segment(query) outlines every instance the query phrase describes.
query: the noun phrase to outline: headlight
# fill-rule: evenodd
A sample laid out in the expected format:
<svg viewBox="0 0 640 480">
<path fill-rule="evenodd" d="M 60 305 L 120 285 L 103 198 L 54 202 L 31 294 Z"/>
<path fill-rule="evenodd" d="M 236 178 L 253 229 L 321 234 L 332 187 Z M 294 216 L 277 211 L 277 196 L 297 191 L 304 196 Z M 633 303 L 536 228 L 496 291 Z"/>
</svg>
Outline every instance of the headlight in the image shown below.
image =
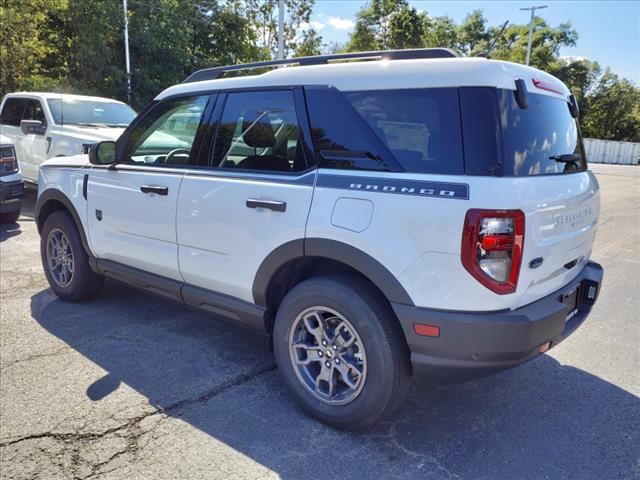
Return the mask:
<svg viewBox="0 0 640 480">
<path fill-rule="evenodd" d="M 19 167 L 16 156 L 14 147 L 10 145 L 6 146 L 0 146 L 0 176 L 3 176 L 15 173 L 19 171 Z"/>
</svg>

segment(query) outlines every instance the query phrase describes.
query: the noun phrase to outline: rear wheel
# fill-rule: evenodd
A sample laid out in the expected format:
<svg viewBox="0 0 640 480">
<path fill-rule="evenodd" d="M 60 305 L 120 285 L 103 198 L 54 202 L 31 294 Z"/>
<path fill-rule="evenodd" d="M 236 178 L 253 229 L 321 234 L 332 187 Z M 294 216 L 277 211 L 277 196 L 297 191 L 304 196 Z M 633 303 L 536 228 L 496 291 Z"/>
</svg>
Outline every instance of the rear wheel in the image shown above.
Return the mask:
<svg viewBox="0 0 640 480">
<path fill-rule="evenodd" d="M 51 288 L 56 295 L 66 301 L 77 302 L 91 298 L 99 292 L 104 282 L 103 278 L 95 274 L 89 267 L 88 258 L 75 223 L 68 213 L 61 211 L 54 211 L 46 220 L 41 231 L 41 258 L 46 277 Z"/>
<path fill-rule="evenodd" d="M 337 275 L 306 280 L 292 289 L 282 302 L 278 311 L 274 331 L 274 349 L 277 363 L 290 393 L 305 412 L 325 423 L 338 428 L 360 429 L 391 413 L 409 390 L 411 373 L 408 349 L 389 306 L 369 284 L 357 277 Z"/>
</svg>

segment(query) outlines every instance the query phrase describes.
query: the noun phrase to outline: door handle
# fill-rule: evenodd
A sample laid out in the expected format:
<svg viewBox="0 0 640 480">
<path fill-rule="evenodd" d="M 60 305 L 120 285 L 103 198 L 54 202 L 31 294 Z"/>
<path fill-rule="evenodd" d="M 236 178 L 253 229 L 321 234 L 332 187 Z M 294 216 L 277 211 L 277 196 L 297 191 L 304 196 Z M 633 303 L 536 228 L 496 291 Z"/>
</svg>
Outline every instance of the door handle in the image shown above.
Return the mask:
<svg viewBox="0 0 640 480">
<path fill-rule="evenodd" d="M 156 193 L 156 194 L 165 196 L 168 195 L 168 187 L 162 186 L 140 186 L 140 191 L 144 193 Z"/>
<path fill-rule="evenodd" d="M 246 200 L 246 206 L 249 208 L 264 208 L 279 212 L 284 212 L 286 209 L 286 202 L 281 201 L 263 200 L 253 199 L 251 198 Z"/>
</svg>

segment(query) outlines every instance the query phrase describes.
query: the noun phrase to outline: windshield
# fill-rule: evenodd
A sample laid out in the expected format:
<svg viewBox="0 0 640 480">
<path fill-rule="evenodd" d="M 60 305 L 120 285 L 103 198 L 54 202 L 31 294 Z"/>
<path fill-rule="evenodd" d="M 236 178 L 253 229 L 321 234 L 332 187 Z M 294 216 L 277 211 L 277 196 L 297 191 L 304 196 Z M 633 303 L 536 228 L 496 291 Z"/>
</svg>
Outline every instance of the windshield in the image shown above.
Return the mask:
<svg viewBox="0 0 640 480">
<path fill-rule="evenodd" d="M 72 125 L 119 127 L 126 127 L 136 117 L 136 112 L 128 106 L 121 103 L 96 101 L 88 100 L 80 100 L 66 98 L 62 99 L 48 99 L 47 102 L 56 124 L 63 125 L 74 124 Z"/>
</svg>

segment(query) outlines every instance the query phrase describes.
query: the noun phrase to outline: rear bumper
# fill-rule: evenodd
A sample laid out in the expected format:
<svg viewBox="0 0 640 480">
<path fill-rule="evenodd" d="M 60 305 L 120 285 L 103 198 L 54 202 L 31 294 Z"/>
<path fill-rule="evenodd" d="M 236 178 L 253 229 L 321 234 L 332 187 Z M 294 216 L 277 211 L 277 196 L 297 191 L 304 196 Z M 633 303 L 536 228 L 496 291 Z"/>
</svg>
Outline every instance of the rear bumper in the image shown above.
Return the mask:
<svg viewBox="0 0 640 480">
<path fill-rule="evenodd" d="M 551 342 L 552 348 L 571 334 L 584 322 L 598 296 L 603 275 L 603 268 L 595 262 L 589 262 L 575 279 L 561 289 L 537 301 L 518 309 L 494 312 L 453 312 L 427 309 L 398 304 L 391 304 L 402 325 L 410 350 L 414 372 L 444 383 L 454 383 L 484 376 L 513 367 L 533 358 L 539 354 L 541 346 Z M 568 321 L 569 307 L 562 301 L 563 295 L 578 287 L 577 311 Z M 436 338 L 417 335 L 414 331 L 414 323 L 440 327 L 440 336 Z"/>
<path fill-rule="evenodd" d="M 20 200 L 24 194 L 24 184 L 22 180 L 8 182 L 0 181 L 0 213 L 9 213 L 20 209 Z"/>
</svg>

